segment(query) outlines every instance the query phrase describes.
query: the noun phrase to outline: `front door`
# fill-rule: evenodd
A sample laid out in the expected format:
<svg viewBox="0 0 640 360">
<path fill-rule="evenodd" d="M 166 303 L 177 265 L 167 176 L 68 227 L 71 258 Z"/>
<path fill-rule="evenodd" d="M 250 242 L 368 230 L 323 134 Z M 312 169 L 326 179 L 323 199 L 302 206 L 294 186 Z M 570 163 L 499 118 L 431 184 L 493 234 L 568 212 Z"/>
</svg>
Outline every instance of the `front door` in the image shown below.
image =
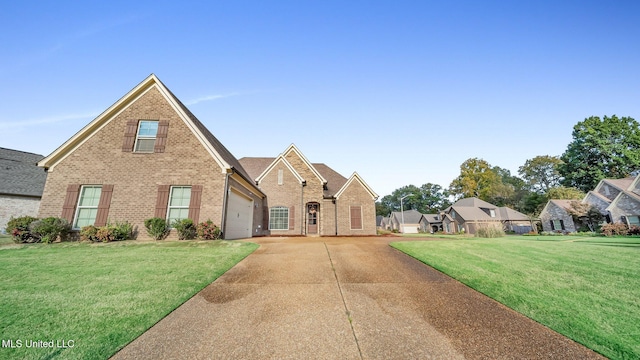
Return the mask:
<svg viewBox="0 0 640 360">
<path fill-rule="evenodd" d="M 318 234 L 318 223 L 319 207 L 319 203 L 308 203 L 307 206 L 307 234 Z"/>
</svg>

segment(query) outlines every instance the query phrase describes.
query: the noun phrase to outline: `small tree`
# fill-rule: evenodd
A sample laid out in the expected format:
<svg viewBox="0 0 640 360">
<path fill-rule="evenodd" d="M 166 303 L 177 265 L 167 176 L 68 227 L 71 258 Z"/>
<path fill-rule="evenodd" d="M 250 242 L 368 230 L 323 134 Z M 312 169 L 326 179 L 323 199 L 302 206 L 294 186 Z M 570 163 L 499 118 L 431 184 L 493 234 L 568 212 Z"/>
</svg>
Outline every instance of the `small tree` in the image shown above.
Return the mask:
<svg viewBox="0 0 640 360">
<path fill-rule="evenodd" d="M 582 226 L 587 227 L 591 232 L 595 232 L 597 227 L 602 221 L 604 217 L 597 208 L 589 204 L 585 204 L 578 201 L 572 201 L 568 210 L 569 214 L 573 216 L 574 223 L 578 224 L 582 224 Z"/>
</svg>

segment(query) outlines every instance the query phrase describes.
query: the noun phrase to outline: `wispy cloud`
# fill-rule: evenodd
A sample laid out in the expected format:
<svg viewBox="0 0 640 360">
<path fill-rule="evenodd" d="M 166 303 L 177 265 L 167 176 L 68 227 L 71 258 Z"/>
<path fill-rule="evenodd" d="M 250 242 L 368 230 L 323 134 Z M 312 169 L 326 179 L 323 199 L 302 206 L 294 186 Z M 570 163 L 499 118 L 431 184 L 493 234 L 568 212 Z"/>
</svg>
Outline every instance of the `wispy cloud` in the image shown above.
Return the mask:
<svg viewBox="0 0 640 360">
<path fill-rule="evenodd" d="M 24 120 L 25 121 L 0 122 L 0 131 L 5 130 L 25 128 L 41 125 L 48 124 L 52 124 L 72 120 L 76 120 L 83 119 L 83 120 L 95 118 L 99 113 L 95 112 L 93 113 L 60 115 L 36 119 Z"/>
<path fill-rule="evenodd" d="M 236 92 L 232 92 L 234 93 L 224 94 L 210 95 L 198 98 L 191 100 L 185 102 L 185 105 L 192 105 L 197 104 L 203 102 L 218 100 L 219 99 L 231 97 L 240 95 L 240 93 Z"/>
</svg>

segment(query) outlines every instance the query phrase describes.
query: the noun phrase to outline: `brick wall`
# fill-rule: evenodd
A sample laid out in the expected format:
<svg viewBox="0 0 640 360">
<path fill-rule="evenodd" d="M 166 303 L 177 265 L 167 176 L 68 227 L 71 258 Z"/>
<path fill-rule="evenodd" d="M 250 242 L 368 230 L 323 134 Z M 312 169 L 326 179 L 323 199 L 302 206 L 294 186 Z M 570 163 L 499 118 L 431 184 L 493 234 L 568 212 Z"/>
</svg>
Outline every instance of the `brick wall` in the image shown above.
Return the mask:
<svg viewBox="0 0 640 360">
<path fill-rule="evenodd" d="M 266 233 L 274 236 L 281 235 L 300 235 L 302 230 L 302 222 L 304 218 L 304 205 L 301 200 L 302 194 L 302 185 L 295 176 L 281 160 L 272 169 L 261 181 L 259 185 L 260 189 L 267 195 L 266 204 L 267 209 L 278 206 L 283 206 L 289 208 L 293 207 L 295 212 L 292 230 L 268 230 L 268 225 L 266 228 Z M 278 185 L 278 171 L 282 169 L 282 185 Z M 266 226 L 268 223 L 268 216 L 267 221 Z"/>
<path fill-rule="evenodd" d="M 20 196 L 6 195 L 0 195 L 0 233 L 4 233 L 7 223 L 11 217 L 30 216 L 37 217 L 40 204 L 40 199 L 38 198 Z"/>
<path fill-rule="evenodd" d="M 540 215 L 540 220 L 542 224 L 543 231 L 549 232 L 561 229 L 552 229 L 551 224 L 551 220 L 562 220 L 564 224 L 565 231 L 571 232 L 575 232 L 576 230 L 573 219 L 569 213 L 564 209 L 551 202 L 549 202 L 545 207 Z"/>
<path fill-rule="evenodd" d="M 370 194 L 359 181 L 353 181 L 344 191 L 336 201 L 338 209 L 338 235 L 376 235 L 376 224 L 375 203 Z M 360 206 L 362 210 L 362 230 L 351 229 L 350 206 Z"/>
<path fill-rule="evenodd" d="M 621 221 L 621 216 L 640 216 L 640 202 L 623 192 L 617 200 L 615 204 L 616 206 L 611 209 L 612 222 L 616 223 Z"/>
<path fill-rule="evenodd" d="M 49 172 L 43 195 L 39 213 L 39 217 L 60 216 L 68 184 L 109 184 L 114 185 L 108 220 L 129 221 L 139 229 L 139 239 L 148 239 L 143 224 L 144 220 L 154 216 L 158 185 L 203 185 L 200 220 L 212 219 L 217 224 L 221 223 L 225 175 L 211 156 L 179 117 L 173 108 L 154 86 L 126 107 L 62 160 Z M 169 120 L 169 126 L 165 153 L 143 153 L 123 152 L 122 147 L 126 124 L 129 119 Z"/>
</svg>

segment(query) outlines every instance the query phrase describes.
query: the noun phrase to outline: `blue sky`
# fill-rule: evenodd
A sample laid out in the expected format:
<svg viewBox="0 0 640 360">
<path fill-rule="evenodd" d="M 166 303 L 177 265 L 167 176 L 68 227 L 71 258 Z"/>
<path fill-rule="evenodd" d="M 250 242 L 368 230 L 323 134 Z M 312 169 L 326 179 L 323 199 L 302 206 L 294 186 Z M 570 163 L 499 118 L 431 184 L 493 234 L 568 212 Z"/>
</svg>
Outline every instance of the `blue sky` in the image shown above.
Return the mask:
<svg viewBox="0 0 640 360">
<path fill-rule="evenodd" d="M 516 173 L 526 160 L 538 155 L 560 155 L 571 140 L 572 126 L 589 116 L 618 115 L 640 119 L 640 1 L 316 1 L 90 2 L 13 2 L 0 4 L 0 146 L 47 155 L 151 73 L 155 73 L 238 158 L 245 156 L 276 156 L 293 142 L 313 162 L 324 162 L 347 177 L 356 170 L 381 197 L 406 184 L 436 183 L 446 188 L 459 173 L 460 163 L 475 156 Z"/>
</svg>

